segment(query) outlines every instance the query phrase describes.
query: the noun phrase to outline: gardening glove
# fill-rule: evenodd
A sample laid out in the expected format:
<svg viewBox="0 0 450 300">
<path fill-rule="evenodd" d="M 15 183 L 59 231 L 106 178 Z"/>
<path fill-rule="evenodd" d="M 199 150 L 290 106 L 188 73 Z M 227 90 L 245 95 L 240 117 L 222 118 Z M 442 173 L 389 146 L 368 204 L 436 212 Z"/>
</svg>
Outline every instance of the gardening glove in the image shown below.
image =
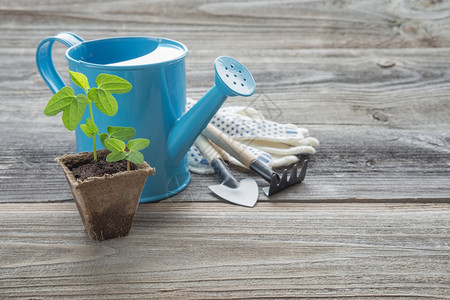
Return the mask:
<svg viewBox="0 0 450 300">
<path fill-rule="evenodd" d="M 264 117 L 260 112 L 250 107 L 243 107 L 233 106 L 221 108 L 211 120 L 209 123 L 215 126 L 248 149 L 261 161 L 271 168 L 275 168 L 289 165 L 299 160 L 298 154 L 314 154 L 319 144 L 317 139 L 308 136 L 308 130 L 292 124 L 282 124 L 264 119 Z M 193 173 L 202 174 L 210 174 L 214 172 L 202 155 L 200 151 L 194 145 L 190 149 L 188 153 L 189 168 Z M 223 158 L 232 164 L 244 167 L 246 167 L 226 152 L 221 151 Z M 187 98 L 187 109 L 193 106 L 197 101 Z"/>
</svg>

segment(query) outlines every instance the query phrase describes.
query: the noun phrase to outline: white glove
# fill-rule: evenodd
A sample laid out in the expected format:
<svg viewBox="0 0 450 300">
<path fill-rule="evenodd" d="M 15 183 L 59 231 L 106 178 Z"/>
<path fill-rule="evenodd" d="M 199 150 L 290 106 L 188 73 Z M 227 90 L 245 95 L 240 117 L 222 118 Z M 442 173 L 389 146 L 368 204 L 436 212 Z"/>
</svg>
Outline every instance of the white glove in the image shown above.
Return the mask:
<svg viewBox="0 0 450 300">
<path fill-rule="evenodd" d="M 265 119 L 261 113 L 250 107 L 222 107 L 211 120 L 210 123 L 226 133 L 236 141 L 243 144 L 260 160 L 271 168 L 286 166 L 299 161 L 298 154 L 314 154 L 319 144 L 318 140 L 312 137 L 308 137 L 308 130 L 304 128 L 300 128 L 292 124 L 282 124 L 271 121 Z M 193 173 L 204 174 L 215 173 L 196 147 L 192 146 L 188 153 L 189 168 Z M 244 167 L 241 163 L 222 150 L 223 158 L 233 164 Z M 197 102 L 189 98 L 187 100 L 187 110 Z"/>
</svg>

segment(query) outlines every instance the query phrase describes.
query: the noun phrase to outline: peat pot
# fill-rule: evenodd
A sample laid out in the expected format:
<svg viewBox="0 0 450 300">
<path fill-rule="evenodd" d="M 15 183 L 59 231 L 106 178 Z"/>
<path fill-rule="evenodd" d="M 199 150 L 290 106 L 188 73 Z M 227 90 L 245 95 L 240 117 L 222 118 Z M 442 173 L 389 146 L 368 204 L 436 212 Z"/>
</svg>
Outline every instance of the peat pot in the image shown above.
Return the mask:
<svg viewBox="0 0 450 300">
<path fill-rule="evenodd" d="M 121 237 L 128 235 L 132 225 L 134 217 L 144 185 L 148 176 L 155 174 L 155 169 L 151 167 L 145 162 L 140 165 L 136 165 L 137 169 L 135 170 L 121 172 L 110 175 L 106 174 L 101 177 L 91 177 L 83 181 L 76 179 L 71 170 L 74 167 L 82 165 L 93 161 L 93 152 L 84 152 L 74 155 L 66 155 L 55 159 L 63 169 L 85 228 L 89 236 L 94 240 L 99 241 L 112 238 Z M 97 152 L 99 157 L 105 157 L 108 152 L 107 150 L 101 150 Z"/>
</svg>

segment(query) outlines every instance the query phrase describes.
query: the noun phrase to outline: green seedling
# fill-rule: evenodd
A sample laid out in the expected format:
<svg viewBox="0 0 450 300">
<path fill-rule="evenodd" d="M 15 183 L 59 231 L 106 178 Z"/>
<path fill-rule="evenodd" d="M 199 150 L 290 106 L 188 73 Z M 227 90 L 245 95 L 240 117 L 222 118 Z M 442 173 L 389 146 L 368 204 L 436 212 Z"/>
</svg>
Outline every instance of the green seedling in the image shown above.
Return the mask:
<svg viewBox="0 0 450 300">
<path fill-rule="evenodd" d="M 106 157 L 106 161 L 112 162 L 119 161 L 124 159 L 127 160 L 127 170 L 130 171 L 130 162 L 137 164 L 141 164 L 144 162 L 144 158 L 143 154 L 139 151 L 144 149 L 149 146 L 150 141 L 147 139 L 143 139 L 141 138 L 130 140 L 126 145 L 124 141 L 114 138 L 107 138 L 104 142 L 107 149 L 112 152 Z"/>
<path fill-rule="evenodd" d="M 84 74 L 68 70 L 73 83 L 82 88 L 85 94 L 81 94 L 75 95 L 74 90 L 70 87 L 64 87 L 51 98 L 44 110 L 44 114 L 48 116 L 54 116 L 62 111 L 62 120 L 64 125 L 68 130 L 73 131 L 81 121 L 87 107 L 89 107 L 90 117 L 86 119 L 86 123 L 80 125 L 80 128 L 87 137 L 92 138 L 93 144 L 94 161 L 97 162 L 97 154 L 96 137 L 98 136 L 103 146 L 111 152 L 107 157 L 107 161 L 115 162 L 124 159 L 128 161 L 127 169 L 130 170 L 130 162 L 141 165 L 144 161 L 144 157 L 139 151 L 145 148 L 149 145 L 150 141 L 146 139 L 137 139 L 131 140 L 137 132 L 131 127 L 119 127 L 107 126 L 108 133 L 99 133 L 99 129 L 94 121 L 92 102 L 100 112 L 112 117 L 118 112 L 118 103 L 112 94 L 121 94 L 129 92 L 132 88 L 131 84 L 123 78 L 114 75 L 106 74 L 99 74 L 96 79 L 97 87 L 90 87 L 87 78 Z M 127 145 L 124 142 L 130 140 Z"/>
<path fill-rule="evenodd" d="M 99 135 L 100 140 L 104 148 L 107 148 L 105 142 L 106 139 L 110 138 L 114 138 L 125 142 L 133 138 L 136 134 L 136 132 L 134 128 L 130 127 L 118 127 L 108 126 L 107 129 L 108 133 L 103 133 Z"/>
</svg>

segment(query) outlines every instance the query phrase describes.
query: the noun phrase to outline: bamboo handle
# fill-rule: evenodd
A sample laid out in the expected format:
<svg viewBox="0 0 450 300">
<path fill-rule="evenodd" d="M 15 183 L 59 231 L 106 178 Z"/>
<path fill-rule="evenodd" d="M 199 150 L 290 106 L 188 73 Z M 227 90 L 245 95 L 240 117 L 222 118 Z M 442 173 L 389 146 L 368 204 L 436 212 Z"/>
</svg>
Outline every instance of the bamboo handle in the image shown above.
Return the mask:
<svg viewBox="0 0 450 300">
<path fill-rule="evenodd" d="M 207 139 L 208 138 L 204 137 L 202 134 L 197 137 L 195 144 L 205 158 L 210 164 L 214 159 L 218 158 L 221 158 L 220 154 L 217 151 L 210 143 Z"/>
<path fill-rule="evenodd" d="M 204 135 L 218 146 L 224 150 L 238 160 L 247 167 L 250 167 L 251 163 L 258 159 L 251 152 L 243 147 L 238 143 L 232 139 L 226 134 L 222 132 L 214 126 L 209 124 L 203 132 L 203 136 Z"/>
</svg>

